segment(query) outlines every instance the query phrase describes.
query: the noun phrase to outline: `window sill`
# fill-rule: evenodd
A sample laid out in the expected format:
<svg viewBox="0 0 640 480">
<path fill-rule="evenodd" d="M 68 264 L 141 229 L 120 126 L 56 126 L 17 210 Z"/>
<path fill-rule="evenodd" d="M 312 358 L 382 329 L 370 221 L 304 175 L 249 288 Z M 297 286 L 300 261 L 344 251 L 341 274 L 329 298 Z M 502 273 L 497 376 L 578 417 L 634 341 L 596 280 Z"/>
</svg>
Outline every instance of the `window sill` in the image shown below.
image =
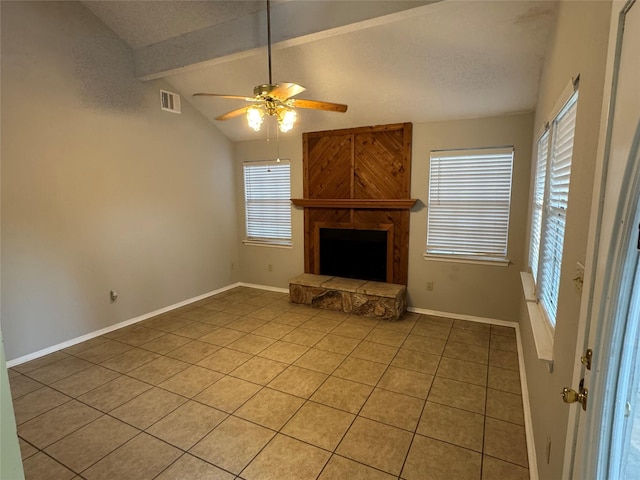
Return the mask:
<svg viewBox="0 0 640 480">
<path fill-rule="evenodd" d="M 243 240 L 242 242 L 244 245 L 251 246 L 269 247 L 273 248 L 292 249 L 293 246 L 290 242 L 289 244 L 283 243 L 276 243 L 262 242 L 251 240 Z"/>
<path fill-rule="evenodd" d="M 535 295 L 533 278 L 531 274 L 527 272 L 521 272 L 521 277 L 524 295 L 527 305 L 528 312 L 538 359 L 549 364 L 551 369 L 553 362 L 553 354 L 554 332 L 546 318 L 545 314 Z"/>
<path fill-rule="evenodd" d="M 431 254 L 425 253 L 423 256 L 425 260 L 439 262 L 462 263 L 471 264 L 488 265 L 505 267 L 510 265 L 510 260 L 505 258 L 480 257 L 445 255 Z"/>
</svg>

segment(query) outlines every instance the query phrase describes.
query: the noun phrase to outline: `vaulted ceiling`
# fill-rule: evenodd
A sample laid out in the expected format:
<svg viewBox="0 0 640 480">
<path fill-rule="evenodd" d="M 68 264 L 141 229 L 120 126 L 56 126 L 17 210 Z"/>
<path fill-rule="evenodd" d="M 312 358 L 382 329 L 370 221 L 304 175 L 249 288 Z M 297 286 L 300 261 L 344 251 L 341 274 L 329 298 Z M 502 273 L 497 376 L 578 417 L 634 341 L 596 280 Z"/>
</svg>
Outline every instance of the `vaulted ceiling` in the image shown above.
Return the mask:
<svg viewBox="0 0 640 480">
<path fill-rule="evenodd" d="M 556 1 L 482 0 L 405 1 L 401 0 L 283 0 L 272 2 L 273 80 L 299 83 L 308 89 L 298 97 L 349 104 L 346 114 L 299 109 L 298 122 L 292 133 L 400 122 L 424 122 L 479 117 L 529 111 L 535 106 L 545 48 L 555 22 Z M 266 138 L 266 130 L 255 132 L 248 128 L 243 116 L 222 122 L 214 120 L 219 115 L 245 105 L 243 101 L 206 97 L 191 97 L 194 92 L 207 92 L 252 96 L 254 86 L 268 82 L 266 1 L 132 1 L 87 1 L 83 3 L 132 48 L 137 76 L 143 81 L 163 77 L 184 100 L 190 102 L 233 141 Z"/>
</svg>

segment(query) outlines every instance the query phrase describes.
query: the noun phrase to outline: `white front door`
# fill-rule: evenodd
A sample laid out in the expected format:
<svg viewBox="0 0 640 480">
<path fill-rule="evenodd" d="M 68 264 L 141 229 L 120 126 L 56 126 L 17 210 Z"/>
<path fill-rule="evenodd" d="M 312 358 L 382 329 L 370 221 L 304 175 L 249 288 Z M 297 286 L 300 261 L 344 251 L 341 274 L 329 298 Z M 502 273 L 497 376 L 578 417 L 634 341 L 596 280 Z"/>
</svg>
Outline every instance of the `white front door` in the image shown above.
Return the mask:
<svg viewBox="0 0 640 480">
<path fill-rule="evenodd" d="M 617 21 L 613 24 L 616 48 L 611 78 L 611 97 L 603 164 L 603 201 L 595 220 L 597 225 L 592 246 L 591 278 L 586 278 L 590 294 L 586 301 L 587 312 L 577 350 L 579 356 L 589 348 L 594 352 L 590 371 L 577 358 L 573 389 L 578 390 L 581 382 L 588 393 L 586 412 L 573 404 L 570 419 L 564 477 L 577 480 L 597 480 L 640 479 L 640 394 L 637 387 L 640 374 L 640 353 L 638 349 L 640 320 L 640 272 L 638 268 L 640 235 L 640 1 L 632 0 L 625 3 L 621 10 L 615 3 Z"/>
</svg>

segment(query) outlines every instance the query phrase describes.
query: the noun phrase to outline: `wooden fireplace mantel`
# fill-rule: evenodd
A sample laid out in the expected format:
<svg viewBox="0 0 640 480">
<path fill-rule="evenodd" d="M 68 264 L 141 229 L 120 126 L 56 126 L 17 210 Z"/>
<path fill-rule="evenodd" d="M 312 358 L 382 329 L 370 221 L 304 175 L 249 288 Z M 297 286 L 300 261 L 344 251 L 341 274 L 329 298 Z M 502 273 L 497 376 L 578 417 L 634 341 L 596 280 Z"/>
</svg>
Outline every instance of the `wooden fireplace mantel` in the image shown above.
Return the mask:
<svg viewBox="0 0 640 480">
<path fill-rule="evenodd" d="M 337 208 L 360 209 L 406 210 L 410 210 L 415 204 L 418 199 L 310 199 L 305 198 L 301 199 L 291 199 L 291 201 L 296 207 L 315 208 Z"/>
</svg>

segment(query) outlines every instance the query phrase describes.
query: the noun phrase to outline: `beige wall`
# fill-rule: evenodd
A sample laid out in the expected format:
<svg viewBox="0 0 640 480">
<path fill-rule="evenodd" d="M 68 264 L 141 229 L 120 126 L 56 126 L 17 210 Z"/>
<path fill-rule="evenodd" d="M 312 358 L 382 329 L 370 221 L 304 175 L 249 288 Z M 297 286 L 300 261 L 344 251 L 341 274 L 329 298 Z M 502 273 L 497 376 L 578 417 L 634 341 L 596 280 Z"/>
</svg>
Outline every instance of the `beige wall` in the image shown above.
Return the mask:
<svg viewBox="0 0 640 480">
<path fill-rule="evenodd" d="M 517 320 L 519 304 L 519 273 L 523 266 L 523 252 L 528 197 L 531 150 L 532 113 L 491 118 L 422 124 L 414 124 L 412 158 L 412 197 L 420 200 L 411 215 L 408 289 L 410 305 L 414 307 L 457 313 L 511 320 Z M 512 264 L 507 267 L 426 261 L 423 257 L 426 239 L 426 202 L 428 191 L 428 162 L 430 149 L 478 147 L 514 144 L 515 148 L 509 253 Z M 239 276 L 243 281 L 287 288 L 289 279 L 304 271 L 303 233 L 303 210 L 294 207 L 292 211 L 293 249 L 283 249 L 239 244 L 241 258 Z M 234 149 L 238 211 L 238 237 L 240 241 L 245 237 L 242 161 L 275 158 L 275 143 L 263 141 L 238 142 Z M 301 134 L 281 139 L 280 148 L 281 158 L 290 158 L 292 167 L 292 198 L 302 197 L 302 145 Z M 434 291 L 428 292 L 425 286 L 428 281 L 434 282 Z M 268 270 L 269 265 L 273 265 L 273 272 Z"/>
<path fill-rule="evenodd" d="M 292 206 L 292 248 L 287 248 L 247 245 L 242 243 L 246 236 L 244 201 L 243 170 L 243 162 L 254 160 L 275 160 L 277 156 L 277 148 L 276 139 L 268 141 L 264 140 L 238 142 L 234 144 L 235 171 L 237 212 L 237 227 L 239 255 L 238 277 L 244 282 L 277 287 L 287 288 L 290 279 L 304 272 L 304 225 L 303 210 Z M 303 194 L 302 175 L 302 134 L 280 138 L 279 152 L 282 159 L 289 159 L 291 164 L 291 198 L 302 198 Z M 269 264 L 273 268 L 269 272 Z"/>
<path fill-rule="evenodd" d="M 231 143 L 184 100 L 182 115 L 159 110 L 159 89 L 169 85 L 159 82 L 141 83 L 134 78 L 131 50 L 78 2 L 2 2 L 2 151 L 2 329 L 9 360 L 228 285 L 234 279 L 229 263 L 237 254 L 235 200 Z M 121 294 L 116 304 L 109 303 L 109 291 L 114 288 Z"/>
<path fill-rule="evenodd" d="M 575 350 L 580 312 L 580 295 L 576 292 L 572 280 L 576 273 L 576 263 L 585 261 L 600 122 L 611 5 L 608 1 L 591 2 L 567 1 L 560 4 L 557 28 L 549 44 L 542 75 L 535 121 L 535 132 L 540 129 L 551 113 L 563 90 L 573 76 L 580 74 L 580 84 L 566 229 L 553 354 L 554 362 L 553 374 L 537 357 L 524 299 L 521 293 L 521 329 L 540 478 L 561 478 L 569 406 L 562 404 L 559 393 L 565 385 L 570 387 L 573 369 L 579 355 Z M 551 440 L 551 454 L 548 464 L 546 458 L 547 439 Z"/>
<path fill-rule="evenodd" d="M 414 124 L 413 136 L 411 196 L 420 200 L 420 205 L 411 213 L 408 293 L 410 306 L 439 311 L 508 320 L 516 320 L 519 312 L 519 273 L 523 267 L 523 241 L 526 229 L 526 215 L 528 200 L 531 147 L 532 114 L 524 114 L 489 118 L 421 124 Z M 422 258 L 426 247 L 426 236 L 429 156 L 431 150 L 500 146 L 511 145 L 515 147 L 513 171 L 508 250 L 510 266 L 481 265 L 464 263 L 438 262 Z M 434 291 L 426 291 L 427 282 L 433 282 Z"/>
</svg>

